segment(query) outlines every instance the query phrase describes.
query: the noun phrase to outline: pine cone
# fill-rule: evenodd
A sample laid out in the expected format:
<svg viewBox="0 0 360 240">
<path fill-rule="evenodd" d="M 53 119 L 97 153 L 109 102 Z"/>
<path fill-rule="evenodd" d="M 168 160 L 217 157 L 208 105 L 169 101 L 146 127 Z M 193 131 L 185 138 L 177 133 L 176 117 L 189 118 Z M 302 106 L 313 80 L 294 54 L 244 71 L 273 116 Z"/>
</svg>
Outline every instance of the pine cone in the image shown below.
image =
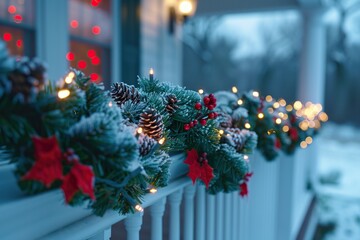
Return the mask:
<svg viewBox="0 0 360 240">
<path fill-rule="evenodd" d="M 220 117 L 219 115 L 220 126 L 223 128 L 230 128 L 232 127 L 232 123 L 233 119 L 232 118 L 229 114 L 223 113 L 221 113 Z"/>
<path fill-rule="evenodd" d="M 145 156 L 150 153 L 150 152 L 156 144 L 157 142 L 153 139 L 145 135 L 141 135 L 138 140 L 138 142 L 140 146 L 139 151 L 141 156 Z"/>
<path fill-rule="evenodd" d="M 163 130 L 164 126 L 163 122 L 162 117 L 161 115 L 157 113 L 155 109 L 146 109 L 140 116 L 139 126 L 143 129 L 144 134 L 156 140 L 158 140 L 162 138 L 163 134 Z"/>
<path fill-rule="evenodd" d="M 135 103 L 138 103 L 140 100 L 140 95 L 137 89 L 132 85 L 131 86 L 126 84 L 122 82 L 118 83 L 114 83 L 111 90 L 111 95 L 115 102 L 120 106 L 127 101 L 130 100 Z"/>
<path fill-rule="evenodd" d="M 28 57 L 24 57 L 16 62 L 15 67 L 13 71 L 9 73 L 8 77 L 12 84 L 12 94 L 15 95 L 19 93 L 23 95 L 26 101 L 32 94 L 36 93 L 43 88 L 46 78 L 45 74 L 46 68 L 39 60 L 35 59 L 30 60 Z"/>
<path fill-rule="evenodd" d="M 226 140 L 230 141 L 231 144 L 229 145 L 233 145 L 235 148 L 237 152 L 241 152 L 243 149 L 245 145 L 246 141 L 245 137 L 240 129 L 236 128 L 228 128 L 226 130 L 226 134 L 227 138 Z"/>
<path fill-rule="evenodd" d="M 174 94 L 169 94 L 171 95 L 167 95 L 166 98 L 167 103 L 166 107 L 166 111 L 170 114 L 172 114 L 178 109 L 178 105 L 175 104 L 179 102 L 179 101 Z"/>
</svg>

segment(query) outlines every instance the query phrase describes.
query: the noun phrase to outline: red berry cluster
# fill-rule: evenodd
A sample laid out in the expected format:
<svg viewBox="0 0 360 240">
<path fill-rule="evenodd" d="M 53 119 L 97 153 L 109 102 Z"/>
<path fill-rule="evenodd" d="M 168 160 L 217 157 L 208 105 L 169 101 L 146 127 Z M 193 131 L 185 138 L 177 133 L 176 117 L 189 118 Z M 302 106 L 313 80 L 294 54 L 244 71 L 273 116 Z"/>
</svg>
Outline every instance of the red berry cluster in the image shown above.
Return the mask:
<svg viewBox="0 0 360 240">
<path fill-rule="evenodd" d="M 207 120 L 209 119 L 213 119 L 217 118 L 218 114 L 215 112 L 211 112 L 205 115 L 200 115 L 193 121 L 184 125 L 184 130 L 187 131 L 194 127 L 195 126 L 199 123 L 203 126 L 204 126 L 207 124 Z M 204 105 L 207 109 L 211 111 L 212 110 L 216 107 L 216 99 L 214 95 L 212 94 L 209 95 L 204 97 L 203 99 Z M 200 111 L 203 107 L 203 105 L 199 102 L 197 102 L 194 107 L 196 110 Z"/>
<path fill-rule="evenodd" d="M 184 124 L 184 130 L 188 131 L 189 130 L 198 124 L 198 120 L 195 120 L 187 124 Z"/>
<path fill-rule="evenodd" d="M 73 162 L 74 161 L 79 161 L 79 157 L 75 154 L 74 150 L 70 148 L 68 148 L 66 152 L 63 153 L 64 159 L 69 163 Z"/>
<path fill-rule="evenodd" d="M 204 104 L 208 109 L 209 110 L 213 110 L 216 106 L 216 99 L 214 95 L 212 94 L 209 95 L 204 97 L 203 100 Z"/>
<path fill-rule="evenodd" d="M 206 163 L 207 165 L 208 162 L 207 157 L 207 153 L 203 152 L 205 153 L 202 153 L 199 157 L 198 162 L 201 164 Z"/>
</svg>

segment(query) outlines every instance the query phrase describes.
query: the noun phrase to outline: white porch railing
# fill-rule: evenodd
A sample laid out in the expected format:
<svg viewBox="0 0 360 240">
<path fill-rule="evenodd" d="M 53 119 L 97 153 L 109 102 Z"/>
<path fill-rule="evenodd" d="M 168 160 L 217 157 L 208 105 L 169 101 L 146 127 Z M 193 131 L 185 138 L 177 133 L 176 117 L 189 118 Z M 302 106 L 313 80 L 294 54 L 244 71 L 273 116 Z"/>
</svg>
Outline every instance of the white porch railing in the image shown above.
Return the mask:
<svg viewBox="0 0 360 240">
<path fill-rule="evenodd" d="M 102 217 L 94 216 L 89 210 L 67 206 L 63 204 L 61 191 L 53 191 L 33 196 L 24 196 L 18 189 L 11 171 L 11 166 L 0 168 L 0 174 L 2 181 L 0 185 L 1 192 L 0 207 L 0 235 L 2 240 L 25 239 L 88 239 L 97 240 L 110 239 L 112 226 L 116 223 L 123 221 L 126 233 L 119 238 L 132 240 L 143 239 L 159 240 L 164 239 L 177 240 L 181 239 L 188 240 L 242 240 L 288 240 L 295 239 L 306 211 L 306 207 L 298 214 L 298 201 L 293 200 L 295 195 L 299 196 L 298 192 L 307 190 L 298 188 L 301 184 L 294 185 L 294 183 L 304 182 L 304 174 L 295 174 L 298 169 L 307 169 L 301 165 L 310 163 L 295 157 L 282 157 L 271 163 L 266 162 L 257 152 L 251 159 L 254 173 L 253 177 L 250 181 L 250 196 L 242 199 L 237 192 L 225 194 L 221 193 L 215 196 L 206 194 L 204 185 L 193 186 L 186 174 L 186 167 L 182 162 L 183 156 L 174 157 L 174 163 L 172 168 L 173 178 L 168 186 L 158 190 L 156 194 L 147 195 L 143 204 L 146 214 L 150 215 L 149 221 L 143 222 L 143 212 L 124 216 L 110 210 Z M 145 228 L 141 231 L 143 225 L 150 226 Z M 167 224 L 169 228 L 162 228 Z M 307 206 L 304 200 L 302 205 Z M 167 218 L 169 222 L 164 223 Z"/>
</svg>

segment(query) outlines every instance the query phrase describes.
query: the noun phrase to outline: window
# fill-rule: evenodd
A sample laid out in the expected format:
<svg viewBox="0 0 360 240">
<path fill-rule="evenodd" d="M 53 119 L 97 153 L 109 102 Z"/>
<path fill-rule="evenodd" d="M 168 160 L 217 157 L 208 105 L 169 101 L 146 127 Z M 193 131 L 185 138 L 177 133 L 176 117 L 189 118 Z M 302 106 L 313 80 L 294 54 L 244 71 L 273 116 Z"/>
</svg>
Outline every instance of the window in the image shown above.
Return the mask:
<svg viewBox="0 0 360 240">
<path fill-rule="evenodd" d="M 69 21 L 70 43 L 70 49 L 66 56 L 70 66 L 79 69 L 91 78 L 91 80 L 97 83 L 104 82 L 105 86 L 109 87 L 111 80 L 110 66 L 111 30 L 112 15 L 111 12 L 111 0 L 69 0 Z"/>
<path fill-rule="evenodd" d="M 32 57 L 35 56 L 35 0 L 0 0 L 0 35 L 2 40 L 5 41 L 9 50 L 10 54 L 15 55 L 22 56 L 24 55 Z"/>
</svg>

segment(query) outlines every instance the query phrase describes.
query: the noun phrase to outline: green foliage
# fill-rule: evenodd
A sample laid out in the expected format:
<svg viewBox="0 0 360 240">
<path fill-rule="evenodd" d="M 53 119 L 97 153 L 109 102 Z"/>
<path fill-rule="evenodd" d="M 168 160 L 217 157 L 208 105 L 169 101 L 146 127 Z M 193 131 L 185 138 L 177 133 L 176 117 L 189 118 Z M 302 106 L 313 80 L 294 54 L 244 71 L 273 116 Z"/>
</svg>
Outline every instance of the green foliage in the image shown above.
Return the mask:
<svg viewBox="0 0 360 240">
<path fill-rule="evenodd" d="M 249 167 L 248 163 L 244 159 L 244 155 L 236 152 L 234 148 L 226 144 L 221 144 L 218 150 L 208 155 L 209 164 L 214 168 L 214 173 L 215 177 L 212 181 L 210 187 L 208 191 L 213 194 L 215 194 L 222 191 L 226 192 L 237 191 L 239 188 L 239 183 L 244 177 L 247 172 L 249 172 Z"/>
</svg>

